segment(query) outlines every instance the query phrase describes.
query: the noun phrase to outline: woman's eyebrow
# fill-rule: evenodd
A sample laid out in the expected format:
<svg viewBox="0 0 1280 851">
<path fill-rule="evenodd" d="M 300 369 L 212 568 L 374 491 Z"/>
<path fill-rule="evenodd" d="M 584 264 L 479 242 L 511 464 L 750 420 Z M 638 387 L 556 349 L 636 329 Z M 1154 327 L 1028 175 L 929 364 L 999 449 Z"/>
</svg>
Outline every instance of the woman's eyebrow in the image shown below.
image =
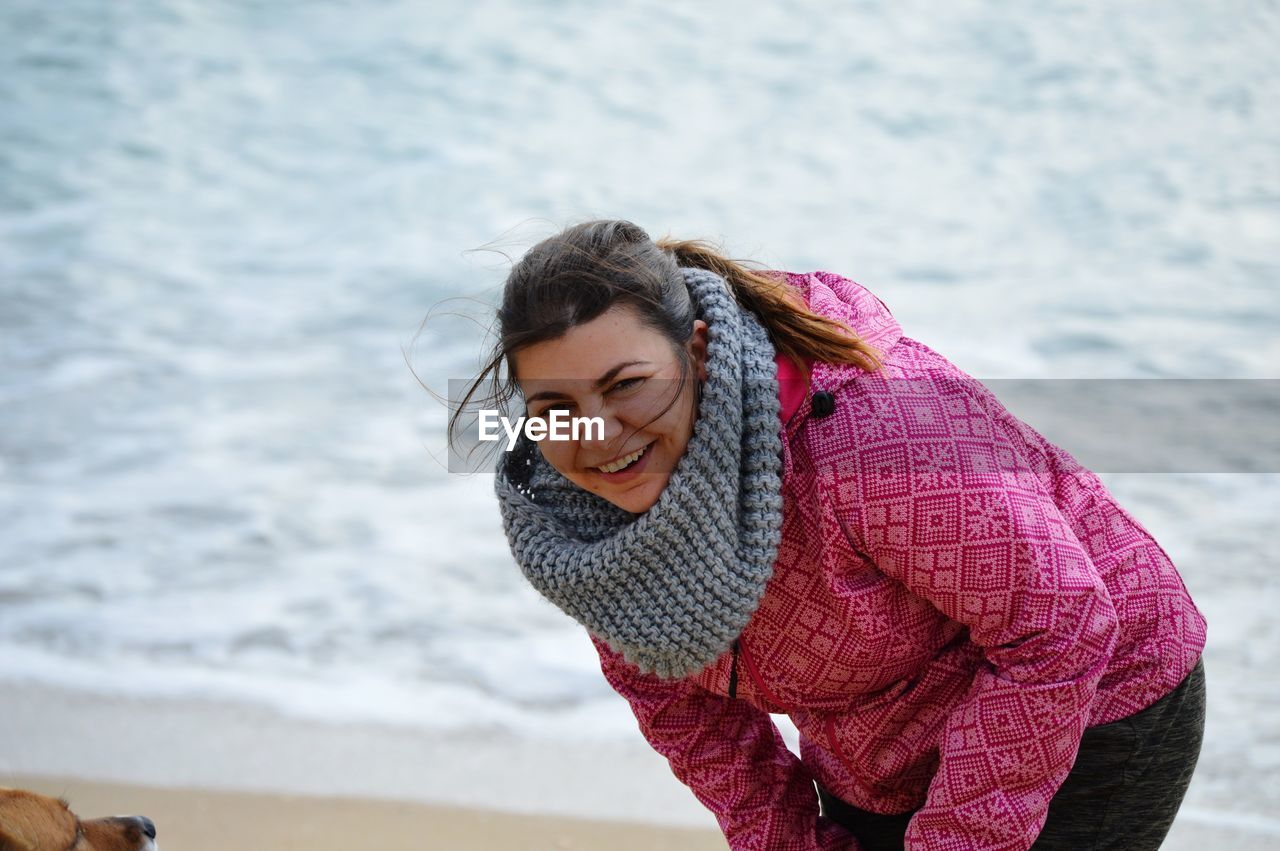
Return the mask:
<svg viewBox="0 0 1280 851">
<path fill-rule="evenodd" d="M 593 383 L 593 388 L 598 389 L 608 383 L 623 369 L 629 366 L 646 364 L 650 361 L 640 360 L 619 363 L 610 369 Z M 553 390 L 539 392 L 526 398 L 526 404 L 543 399 L 565 398 L 566 394 Z"/>
</svg>

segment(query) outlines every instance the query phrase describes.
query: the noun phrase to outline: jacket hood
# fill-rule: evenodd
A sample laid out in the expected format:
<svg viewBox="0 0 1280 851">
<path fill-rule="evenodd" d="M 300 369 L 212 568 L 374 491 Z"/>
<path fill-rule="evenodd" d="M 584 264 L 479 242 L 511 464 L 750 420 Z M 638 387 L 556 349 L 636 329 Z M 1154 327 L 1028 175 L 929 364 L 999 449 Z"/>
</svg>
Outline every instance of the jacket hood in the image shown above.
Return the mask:
<svg viewBox="0 0 1280 851">
<path fill-rule="evenodd" d="M 828 271 L 817 271 L 808 273 L 786 273 L 788 282 L 799 290 L 811 310 L 820 315 L 845 323 L 865 342 L 883 354 L 888 352 L 903 336 L 900 326 L 887 307 L 874 293 L 852 280 Z"/>
</svg>

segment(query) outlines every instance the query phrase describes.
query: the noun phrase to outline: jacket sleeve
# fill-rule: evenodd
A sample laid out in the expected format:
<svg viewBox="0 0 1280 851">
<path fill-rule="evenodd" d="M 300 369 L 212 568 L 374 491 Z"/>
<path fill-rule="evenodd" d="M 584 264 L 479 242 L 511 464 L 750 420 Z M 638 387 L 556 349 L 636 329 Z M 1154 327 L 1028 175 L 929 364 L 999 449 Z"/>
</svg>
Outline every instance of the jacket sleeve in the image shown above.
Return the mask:
<svg viewBox="0 0 1280 851">
<path fill-rule="evenodd" d="M 788 748 L 768 714 L 742 700 L 714 694 L 687 680 L 666 680 L 642 673 L 595 635 L 590 636 L 600 656 L 602 670 L 610 685 L 629 702 L 643 735 L 656 751 L 668 759 L 672 772 L 714 814 L 732 851 L 860 851 L 860 847 L 848 831 L 820 814 L 812 774 Z"/>
<path fill-rule="evenodd" d="M 1011 416 L 988 390 L 965 376 L 939 371 L 911 377 L 862 376 L 841 392 L 849 450 L 824 472 L 839 522 L 853 547 L 868 556 L 879 569 L 965 627 L 986 657 L 963 700 L 946 721 L 939 747 L 939 767 L 907 831 L 907 849 L 1026 851 L 1042 830 L 1050 801 L 1073 766 L 1099 681 L 1115 647 L 1119 623 L 1109 595 L 1090 558 L 1037 473 L 1038 458 L 1011 423 L 1007 432 L 999 420 Z"/>
</svg>

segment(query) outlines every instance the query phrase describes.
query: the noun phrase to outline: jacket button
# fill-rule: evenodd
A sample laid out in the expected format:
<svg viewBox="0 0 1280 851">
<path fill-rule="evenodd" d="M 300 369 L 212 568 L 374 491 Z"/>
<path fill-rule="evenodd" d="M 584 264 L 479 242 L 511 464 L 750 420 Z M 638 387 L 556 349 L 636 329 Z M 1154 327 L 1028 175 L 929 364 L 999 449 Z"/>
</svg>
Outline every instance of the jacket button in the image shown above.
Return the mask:
<svg viewBox="0 0 1280 851">
<path fill-rule="evenodd" d="M 835 398 L 832 393 L 825 391 L 820 391 L 813 394 L 812 401 L 812 416 L 816 418 L 823 418 L 829 415 L 834 411 L 835 403 Z"/>
</svg>

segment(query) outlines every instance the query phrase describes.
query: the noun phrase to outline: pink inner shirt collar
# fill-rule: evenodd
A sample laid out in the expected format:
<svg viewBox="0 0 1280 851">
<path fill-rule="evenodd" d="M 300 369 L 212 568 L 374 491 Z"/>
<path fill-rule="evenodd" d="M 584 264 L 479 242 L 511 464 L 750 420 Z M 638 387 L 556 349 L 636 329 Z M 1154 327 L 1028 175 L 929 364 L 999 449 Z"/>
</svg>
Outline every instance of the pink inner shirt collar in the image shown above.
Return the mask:
<svg viewBox="0 0 1280 851">
<path fill-rule="evenodd" d="M 807 381 L 807 372 L 798 369 L 791 359 L 781 354 L 775 354 L 775 361 L 778 369 L 779 391 L 779 397 L 781 405 L 780 417 L 783 423 L 787 422 L 799 408 L 805 398 Z"/>
</svg>

